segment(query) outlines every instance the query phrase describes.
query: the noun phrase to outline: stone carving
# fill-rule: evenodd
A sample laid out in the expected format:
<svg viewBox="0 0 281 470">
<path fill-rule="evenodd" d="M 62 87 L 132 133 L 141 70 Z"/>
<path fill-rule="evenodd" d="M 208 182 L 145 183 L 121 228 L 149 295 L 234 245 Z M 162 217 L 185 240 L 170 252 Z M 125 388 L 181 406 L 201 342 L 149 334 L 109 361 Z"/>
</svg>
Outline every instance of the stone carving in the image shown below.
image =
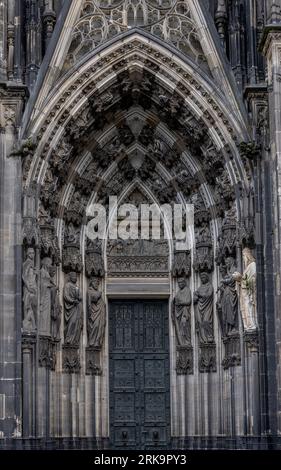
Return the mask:
<svg viewBox="0 0 281 470">
<path fill-rule="evenodd" d="M 79 349 L 77 347 L 73 347 L 69 345 L 63 345 L 62 352 L 62 363 L 63 371 L 70 374 L 76 373 L 80 373 L 79 372 L 81 368 L 79 353 Z"/>
<path fill-rule="evenodd" d="M 173 321 L 175 328 L 177 343 L 180 346 L 191 346 L 191 306 L 192 302 L 191 297 L 191 292 L 184 278 L 180 278 L 178 281 L 179 290 L 175 296 L 173 303 Z"/>
<path fill-rule="evenodd" d="M 202 344 L 199 349 L 199 370 L 201 373 L 205 373 L 216 372 L 217 368 L 216 367 L 216 346 L 213 342 L 208 344 Z"/>
<path fill-rule="evenodd" d="M 63 258 L 62 256 L 63 266 L 64 272 L 69 272 L 74 271 L 78 273 L 82 272 L 82 256 L 80 253 L 80 249 L 76 246 L 64 246 L 63 251 Z"/>
<path fill-rule="evenodd" d="M 225 355 L 223 360 L 222 363 L 223 368 L 226 369 L 237 366 L 241 365 L 241 356 L 240 337 L 238 333 L 233 333 L 232 335 L 227 337 L 223 339 L 223 341 L 225 348 Z"/>
<path fill-rule="evenodd" d="M 189 375 L 193 374 L 193 348 L 184 346 L 185 347 L 179 346 L 177 346 L 176 353 L 176 371 L 177 375 Z"/>
<path fill-rule="evenodd" d="M 56 272 L 56 268 L 53 266 L 51 266 L 50 271 L 50 276 L 52 281 L 51 292 L 51 335 L 53 340 L 55 341 L 59 341 L 60 339 L 60 331 L 62 311 L 62 307 L 60 303 L 59 294 L 59 290 L 55 283 L 54 279 Z"/>
<path fill-rule="evenodd" d="M 215 189 L 216 196 L 216 200 L 219 206 L 226 210 L 228 210 L 235 199 L 235 194 L 234 189 L 229 178 L 228 172 L 225 170 L 221 176 L 216 178 Z M 236 209 L 234 205 L 234 218 L 236 214 Z"/>
<path fill-rule="evenodd" d="M 131 239 L 125 240 L 117 240 L 109 241 L 107 252 L 108 253 L 107 262 L 108 272 L 113 276 L 122 276 L 125 272 L 129 276 L 166 276 L 169 270 L 168 261 L 168 249 L 167 240 L 162 239 L 156 240 L 147 240 L 139 239 L 135 240 Z"/>
<path fill-rule="evenodd" d="M 33 156 L 35 151 L 37 147 L 37 138 L 33 137 L 32 138 L 24 139 L 19 142 L 15 144 L 13 151 L 10 154 L 11 157 L 18 157 L 25 158 L 29 156 L 29 155 Z"/>
<path fill-rule="evenodd" d="M 85 266 L 86 274 L 89 278 L 92 277 L 104 277 L 105 273 L 103 256 L 102 255 L 102 246 L 100 240 L 93 240 L 87 239 L 87 246 L 85 258 Z"/>
<path fill-rule="evenodd" d="M 221 269 L 223 276 L 220 286 L 218 290 L 219 294 L 217 305 L 217 310 L 222 332 L 223 337 L 226 337 L 238 331 L 238 296 L 236 288 L 236 283 L 233 275 L 236 271 L 235 260 L 230 257 L 225 260 L 225 265 Z"/>
<path fill-rule="evenodd" d="M 190 276 L 191 268 L 191 256 L 190 251 L 175 251 L 174 254 L 174 259 L 173 264 L 172 273 L 174 277 L 186 277 Z"/>
<path fill-rule="evenodd" d="M 196 194 L 191 198 L 191 202 L 194 206 L 194 223 L 195 227 L 199 227 L 203 224 L 205 225 L 209 223 L 210 218 L 210 214 L 208 210 L 205 205 L 201 195 L 200 194 Z"/>
<path fill-rule="evenodd" d="M 102 375 L 102 369 L 100 363 L 100 349 L 98 349 L 91 347 L 87 347 L 86 350 L 86 375 L 93 375 L 98 376 Z"/>
<path fill-rule="evenodd" d="M 53 286 L 53 282 L 50 275 L 50 271 L 52 264 L 52 260 L 49 258 L 44 258 L 41 263 L 40 278 L 40 299 L 39 332 L 40 334 L 46 336 L 50 336 L 51 318 L 51 305 L 52 307 L 51 289 Z"/>
<path fill-rule="evenodd" d="M 225 257 L 230 257 L 235 256 L 236 252 L 237 236 L 237 229 L 238 231 L 237 222 L 237 214 L 235 204 L 232 208 L 225 213 L 225 217 L 223 221 L 220 234 L 218 238 L 218 248 L 216 257 L 216 261 L 218 264 L 222 264 Z"/>
<path fill-rule="evenodd" d="M 39 339 L 39 365 L 40 367 L 44 367 L 51 370 L 55 370 L 56 362 L 56 346 L 51 340 L 48 336 L 40 336 Z"/>
<path fill-rule="evenodd" d="M 99 280 L 96 278 L 92 278 L 89 284 L 87 300 L 87 307 L 88 311 L 87 320 L 88 346 L 97 349 L 101 349 L 104 339 L 106 323 L 106 307 L 101 293 L 98 288 L 99 286 Z"/>
<path fill-rule="evenodd" d="M 38 245 L 38 241 L 39 237 L 38 232 L 38 226 L 37 221 L 35 218 L 31 217 L 24 217 L 23 220 L 22 236 L 23 244 L 30 247 Z"/>
<path fill-rule="evenodd" d="M 22 274 L 23 284 L 23 309 L 24 311 L 23 328 L 24 331 L 30 333 L 36 331 L 36 316 L 38 301 L 37 302 L 38 286 L 37 282 L 38 280 L 38 272 L 35 266 L 35 252 L 33 248 L 28 248 L 27 252 L 26 259 L 23 264 L 23 270 Z"/>
<path fill-rule="evenodd" d="M 82 270 L 82 256 L 80 252 L 80 245 L 79 247 L 80 239 L 80 228 L 75 228 L 71 222 L 66 228 L 65 233 L 65 243 L 63 249 L 62 264 L 65 272 L 69 272 L 74 271 L 80 273 Z"/>
<path fill-rule="evenodd" d="M 196 311 L 196 329 L 199 339 L 200 344 L 204 344 L 213 343 L 214 339 L 213 312 L 213 306 L 214 292 L 212 284 L 211 285 L 209 274 L 204 272 L 200 274 L 201 283 L 202 283 L 198 290 L 194 294 L 194 304 L 197 306 Z"/>
<path fill-rule="evenodd" d="M 77 226 L 81 225 L 83 218 L 84 215 L 85 217 L 86 212 L 85 210 L 87 201 L 85 197 L 80 194 L 79 192 L 75 192 L 72 198 L 68 209 L 66 212 L 65 218 L 67 222 L 67 223 L 71 223 Z"/>
<path fill-rule="evenodd" d="M 195 271 L 203 272 L 206 271 L 211 272 L 213 268 L 213 247 L 211 235 L 210 231 L 208 227 L 203 225 L 197 230 L 196 241 L 196 250 L 194 262 L 194 267 Z"/>
<path fill-rule="evenodd" d="M 233 275 L 234 279 L 237 281 L 241 313 L 243 322 L 244 330 L 247 331 L 255 331 L 258 327 L 257 319 L 256 298 L 256 262 L 251 250 L 248 248 L 244 248 L 243 253 L 243 257 L 244 269 L 243 274 L 236 272 Z"/>
<path fill-rule="evenodd" d="M 259 348 L 259 341 L 258 330 L 249 330 L 244 332 L 244 341 L 248 349 L 252 352 L 258 352 Z"/>
<path fill-rule="evenodd" d="M 53 221 L 50 215 L 44 208 L 41 204 L 40 206 L 39 215 L 38 220 L 39 218 L 40 236 L 40 245 L 41 257 L 51 257 L 55 264 L 60 264 L 60 253 L 57 236 L 55 234 L 55 230 Z"/>
<path fill-rule="evenodd" d="M 168 261 L 168 257 L 160 256 L 139 256 L 131 257 L 119 256 L 111 256 L 113 257 L 108 257 L 108 261 L 107 265 L 109 274 L 115 277 L 124 276 L 124 273 L 131 277 L 132 276 L 138 277 L 139 276 L 144 277 L 167 276 L 169 271 Z"/>
<path fill-rule="evenodd" d="M 71 158 L 72 150 L 73 152 L 73 147 L 68 143 L 64 140 L 63 139 L 60 143 L 59 147 L 55 149 L 52 155 L 50 162 L 51 167 L 54 169 L 55 173 L 61 176 L 63 171 L 65 171 L 65 167 L 67 163 Z"/>
<path fill-rule="evenodd" d="M 259 156 L 261 152 L 261 147 L 255 142 L 242 142 L 240 145 L 240 149 L 241 157 L 243 157 L 250 160 L 256 160 Z"/>
<path fill-rule="evenodd" d="M 78 348 L 79 346 L 81 333 L 83 324 L 82 307 L 82 298 L 80 290 L 77 285 L 77 275 L 74 271 L 69 274 L 69 278 L 64 288 L 63 299 L 64 297 L 64 341 L 65 345 L 67 345 Z"/>
</svg>

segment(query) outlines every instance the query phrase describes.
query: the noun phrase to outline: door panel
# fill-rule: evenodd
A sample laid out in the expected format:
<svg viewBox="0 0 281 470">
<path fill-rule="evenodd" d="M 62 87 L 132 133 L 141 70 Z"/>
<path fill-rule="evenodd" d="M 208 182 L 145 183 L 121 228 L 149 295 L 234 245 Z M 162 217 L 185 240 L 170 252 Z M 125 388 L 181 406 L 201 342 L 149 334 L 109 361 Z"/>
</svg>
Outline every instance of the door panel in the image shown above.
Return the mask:
<svg viewBox="0 0 281 470">
<path fill-rule="evenodd" d="M 168 445 L 170 434 L 170 423 L 169 348 L 168 325 L 168 306 L 166 301 L 112 301 L 109 308 L 110 360 L 110 412 L 111 446 L 115 448 L 133 448 L 137 449 L 164 448 Z"/>
</svg>

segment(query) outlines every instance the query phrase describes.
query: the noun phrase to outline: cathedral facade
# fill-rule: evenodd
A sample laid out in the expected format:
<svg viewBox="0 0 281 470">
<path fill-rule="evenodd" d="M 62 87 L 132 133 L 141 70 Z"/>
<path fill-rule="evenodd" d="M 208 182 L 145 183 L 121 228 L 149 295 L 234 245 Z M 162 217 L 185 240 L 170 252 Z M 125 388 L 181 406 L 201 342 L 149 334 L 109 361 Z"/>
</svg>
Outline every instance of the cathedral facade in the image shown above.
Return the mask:
<svg viewBox="0 0 281 470">
<path fill-rule="evenodd" d="M 281 449 L 281 0 L 0 0 L 0 356 L 0 449 Z M 128 209 L 133 208 L 139 213 L 143 205 L 159 208 L 163 231 L 167 223 L 161 207 L 193 207 L 193 218 L 186 228 L 188 244 L 179 248 L 172 237 L 152 238 L 109 237 L 112 220 L 124 225 Z M 89 236 L 94 204 L 100 205 L 108 222 L 102 239 Z M 110 198 L 117 202 L 112 212 Z"/>
</svg>

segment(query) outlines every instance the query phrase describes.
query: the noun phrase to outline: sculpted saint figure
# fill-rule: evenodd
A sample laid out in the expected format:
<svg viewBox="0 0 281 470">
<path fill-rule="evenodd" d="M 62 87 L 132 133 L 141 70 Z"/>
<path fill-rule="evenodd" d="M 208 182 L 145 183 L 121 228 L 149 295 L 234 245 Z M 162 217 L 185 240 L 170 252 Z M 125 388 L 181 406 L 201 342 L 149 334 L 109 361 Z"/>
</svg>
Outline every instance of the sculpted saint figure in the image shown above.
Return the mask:
<svg viewBox="0 0 281 470">
<path fill-rule="evenodd" d="M 178 283 L 179 289 L 173 301 L 173 320 L 175 327 L 177 342 L 179 346 L 191 346 L 191 302 L 192 304 L 191 296 L 191 292 L 184 278 L 179 278 Z"/>
<path fill-rule="evenodd" d="M 233 275 L 236 270 L 235 264 L 235 260 L 230 257 L 225 260 L 225 266 L 223 272 L 223 278 L 220 285 L 219 290 L 220 294 L 217 305 L 217 309 L 219 317 L 223 335 L 225 337 L 233 333 L 238 331 L 238 296 L 236 288 L 236 283 Z"/>
<path fill-rule="evenodd" d="M 65 322 L 64 327 L 64 338 L 65 344 L 77 347 L 79 346 L 80 338 L 83 324 L 82 309 L 82 297 L 79 289 L 77 285 L 77 276 L 76 272 L 71 272 L 69 275 L 69 279 L 64 288 L 64 318 Z"/>
<path fill-rule="evenodd" d="M 40 309 L 39 326 L 39 330 L 40 334 L 48 336 L 50 334 L 51 318 L 51 290 L 53 283 L 50 274 L 50 269 L 53 261 L 49 258 L 43 258 L 40 273 Z"/>
<path fill-rule="evenodd" d="M 106 309 L 105 304 L 102 297 L 102 293 L 98 290 L 99 282 L 98 278 L 93 278 L 90 282 L 88 292 L 88 317 L 87 322 L 88 342 L 88 346 L 100 349 L 103 343 L 105 333 L 106 319 Z"/>
<path fill-rule="evenodd" d="M 35 267 L 35 252 L 33 248 L 28 248 L 26 260 L 23 264 L 23 270 L 22 274 L 23 284 L 23 302 L 24 312 L 23 329 L 28 332 L 32 332 L 36 331 L 36 322 L 35 322 L 37 306 L 37 295 L 38 291 L 37 280 L 38 273 Z"/>
<path fill-rule="evenodd" d="M 198 290 L 194 294 L 194 304 L 197 305 L 196 314 L 196 328 L 199 338 L 201 344 L 212 343 L 214 340 L 213 312 L 213 304 L 214 290 L 207 273 L 204 272 L 200 274 L 201 283 L 202 283 Z"/>
<path fill-rule="evenodd" d="M 237 281 L 241 313 L 244 327 L 245 331 L 252 331 L 258 328 L 257 318 L 256 301 L 256 264 L 254 256 L 249 248 L 245 248 L 243 251 L 243 258 L 244 270 L 243 274 L 236 272 L 233 274 L 233 278 Z"/>
<path fill-rule="evenodd" d="M 59 341 L 60 339 L 60 329 L 61 321 L 62 307 L 60 303 L 59 294 L 59 290 L 55 283 L 54 278 L 56 273 L 56 269 L 54 265 L 50 269 L 50 275 L 52 280 L 51 295 L 51 335 L 54 340 Z"/>
</svg>

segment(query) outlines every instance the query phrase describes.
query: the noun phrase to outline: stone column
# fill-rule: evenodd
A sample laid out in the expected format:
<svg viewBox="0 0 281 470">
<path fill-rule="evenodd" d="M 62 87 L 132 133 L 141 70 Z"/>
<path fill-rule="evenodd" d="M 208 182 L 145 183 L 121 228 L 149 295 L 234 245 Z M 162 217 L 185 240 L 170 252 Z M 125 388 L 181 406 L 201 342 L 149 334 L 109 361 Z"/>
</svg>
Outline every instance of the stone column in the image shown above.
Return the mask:
<svg viewBox="0 0 281 470">
<path fill-rule="evenodd" d="M 0 419 L 0 431 L 1 437 L 19 437 L 21 433 L 21 328 L 22 318 L 21 287 L 21 162 L 19 157 L 9 157 L 17 138 L 18 124 L 21 118 L 25 91 L 24 87 L 0 85 L 0 361 L 1 365 L 0 380 L 1 400 L 3 404 L 3 413 L 4 419 Z"/>
<path fill-rule="evenodd" d="M 36 353 L 36 335 L 31 334 L 29 335 L 24 333 L 22 341 L 22 350 L 23 372 L 23 385 L 22 390 L 23 402 L 23 406 L 22 419 L 23 423 L 22 436 L 25 438 L 35 437 L 35 405 L 34 394 L 32 393 L 34 380 L 34 365 Z"/>
</svg>

